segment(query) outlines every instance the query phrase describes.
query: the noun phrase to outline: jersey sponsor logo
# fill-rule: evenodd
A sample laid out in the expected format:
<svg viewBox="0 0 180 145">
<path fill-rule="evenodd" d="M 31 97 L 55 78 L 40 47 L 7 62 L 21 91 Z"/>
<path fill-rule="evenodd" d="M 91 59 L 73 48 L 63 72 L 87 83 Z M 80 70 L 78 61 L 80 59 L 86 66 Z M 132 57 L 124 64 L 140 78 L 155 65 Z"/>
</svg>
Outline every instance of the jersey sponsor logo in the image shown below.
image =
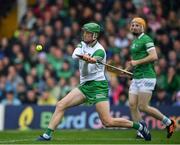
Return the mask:
<svg viewBox="0 0 180 145">
<path fill-rule="evenodd" d="M 149 87 L 153 87 L 154 85 L 154 83 L 152 82 L 146 82 L 145 81 L 144 86 Z"/>
<path fill-rule="evenodd" d="M 136 44 L 132 44 L 131 46 L 131 50 L 132 49 L 136 48 Z"/>
</svg>

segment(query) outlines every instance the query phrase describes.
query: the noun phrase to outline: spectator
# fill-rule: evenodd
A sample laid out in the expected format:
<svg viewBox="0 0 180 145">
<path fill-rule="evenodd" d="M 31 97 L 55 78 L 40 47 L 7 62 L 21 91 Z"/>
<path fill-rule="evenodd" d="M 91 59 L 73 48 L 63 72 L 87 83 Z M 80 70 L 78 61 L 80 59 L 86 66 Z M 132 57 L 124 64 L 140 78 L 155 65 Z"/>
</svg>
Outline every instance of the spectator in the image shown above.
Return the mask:
<svg viewBox="0 0 180 145">
<path fill-rule="evenodd" d="M 68 61 L 64 61 L 63 65 L 61 70 L 57 72 L 58 79 L 59 78 L 70 79 L 70 78 L 72 75 L 73 73 L 71 68 L 70 70 L 71 67 L 69 62 Z"/>
<path fill-rule="evenodd" d="M 17 57 L 14 61 L 14 65 L 17 72 L 19 76 L 22 76 L 23 80 L 24 80 L 27 74 L 24 68 L 22 60 L 21 60 L 18 58 Z"/>
<path fill-rule="evenodd" d="M 45 71 L 46 61 L 47 60 L 46 57 L 46 53 L 42 52 L 40 54 L 39 52 L 38 59 L 38 64 L 36 65 L 36 69 L 37 75 L 39 79 L 43 77 Z"/>
<path fill-rule="evenodd" d="M 19 99 L 15 98 L 15 96 L 13 90 L 9 90 L 7 91 L 6 92 L 6 98 L 2 100 L 1 104 L 4 105 L 21 105 L 21 101 L 20 103 Z"/>
<path fill-rule="evenodd" d="M 71 90 L 70 86 L 69 86 L 67 81 L 63 78 L 61 78 L 59 82 L 60 90 L 60 95 L 58 99 L 59 100 L 63 98 L 68 92 L 69 94 L 70 88 Z"/>
<path fill-rule="evenodd" d="M 119 84 L 117 78 L 115 77 L 111 77 L 110 80 L 111 89 L 109 90 L 111 90 L 112 104 L 117 105 L 119 105 L 121 94 L 122 96 L 123 90 L 123 86 Z"/>
<path fill-rule="evenodd" d="M 23 78 L 19 75 L 18 75 L 16 70 L 14 66 L 9 66 L 8 70 L 7 83 L 6 81 L 7 85 L 13 86 L 12 87 L 12 88 L 16 93 L 16 88 L 19 83 L 24 83 L 24 82 Z"/>
<path fill-rule="evenodd" d="M 180 90 L 176 95 L 176 102 L 172 105 L 175 106 L 180 106 Z"/>
<path fill-rule="evenodd" d="M 125 106 L 129 106 L 128 105 L 127 93 L 126 95 L 123 91 L 123 94 L 122 92 L 119 99 L 119 103 L 120 107 L 121 105 Z"/>
<path fill-rule="evenodd" d="M 1 100 L 5 98 L 5 91 L 6 77 L 5 76 L 1 76 L 0 79 L 0 103 L 1 101 Z"/>
<path fill-rule="evenodd" d="M 171 67 L 168 68 L 168 71 L 166 77 L 166 82 L 165 82 L 167 86 L 166 87 L 167 92 L 172 95 L 173 93 L 177 92 L 180 88 L 180 79 L 178 78 L 180 78 L 179 74 L 176 74 L 176 72 L 175 68 L 171 66 Z"/>
<path fill-rule="evenodd" d="M 26 88 L 24 84 L 22 83 L 21 83 L 17 86 L 16 91 L 17 89 L 17 98 L 22 102 L 20 103 L 24 104 L 26 100 Z"/>
<path fill-rule="evenodd" d="M 37 104 L 37 99 L 38 101 L 37 96 L 37 95 L 35 91 L 36 90 L 31 89 L 33 90 L 28 90 L 26 96 L 26 98 L 24 104 L 32 105 L 33 104 Z"/>
<path fill-rule="evenodd" d="M 55 105 L 57 101 L 57 99 L 50 95 L 48 91 L 44 91 L 38 100 L 38 105 Z"/>
<path fill-rule="evenodd" d="M 22 18 L 22 22 L 20 23 L 24 24 L 27 29 L 32 29 L 33 28 L 35 23 L 36 23 L 36 18 L 34 16 L 32 9 L 28 9 L 26 15 Z"/>
<path fill-rule="evenodd" d="M 55 98 L 57 100 L 59 98 L 60 94 L 60 88 L 56 83 L 54 79 L 55 78 L 49 77 L 46 79 L 47 89 L 46 90 L 48 91 L 50 96 Z"/>
<path fill-rule="evenodd" d="M 119 33 L 117 38 L 116 36 L 115 42 L 114 42 L 116 47 L 119 47 L 120 49 L 128 47 L 129 43 L 129 42 L 126 36 L 127 34 L 126 30 L 124 29 L 126 28 L 120 28 L 118 33 Z"/>
<path fill-rule="evenodd" d="M 152 105 L 158 106 L 163 105 L 171 105 L 172 102 L 168 95 L 164 89 L 159 89 L 158 88 L 157 93 L 154 97 L 155 98 L 151 98 L 154 99 L 152 101 Z"/>
</svg>

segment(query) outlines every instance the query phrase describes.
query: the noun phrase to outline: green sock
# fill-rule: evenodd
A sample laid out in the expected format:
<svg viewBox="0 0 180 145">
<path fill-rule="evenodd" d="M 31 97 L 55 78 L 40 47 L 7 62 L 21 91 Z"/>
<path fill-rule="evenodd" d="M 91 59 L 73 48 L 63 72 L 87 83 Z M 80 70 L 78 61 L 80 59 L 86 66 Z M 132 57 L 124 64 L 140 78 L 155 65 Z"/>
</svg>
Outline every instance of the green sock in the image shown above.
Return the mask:
<svg viewBox="0 0 180 145">
<path fill-rule="evenodd" d="M 49 128 L 47 128 L 45 132 L 48 136 L 52 136 L 51 135 L 54 130 L 53 130 Z"/>
<path fill-rule="evenodd" d="M 133 122 L 133 124 L 132 128 L 136 129 L 137 131 L 140 127 L 140 124 L 138 123 Z"/>
</svg>

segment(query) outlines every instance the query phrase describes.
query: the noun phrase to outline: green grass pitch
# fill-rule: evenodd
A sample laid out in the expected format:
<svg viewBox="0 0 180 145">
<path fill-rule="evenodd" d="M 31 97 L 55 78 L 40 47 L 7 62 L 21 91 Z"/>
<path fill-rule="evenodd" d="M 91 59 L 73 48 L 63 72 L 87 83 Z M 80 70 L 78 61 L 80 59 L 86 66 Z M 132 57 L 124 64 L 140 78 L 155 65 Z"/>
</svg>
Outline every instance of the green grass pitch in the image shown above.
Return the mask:
<svg viewBox="0 0 180 145">
<path fill-rule="evenodd" d="M 100 130 L 57 130 L 53 135 L 53 140 L 49 142 L 42 142 L 36 141 L 36 139 L 39 135 L 43 133 L 43 130 L 39 130 L 21 131 L 4 131 L 0 132 L 0 144 L 52 144 L 180 144 L 180 131 L 176 131 L 174 135 L 173 135 L 171 139 L 166 139 L 166 131 L 153 130 L 151 131 L 152 137 L 152 141 L 148 141 L 148 142 L 141 139 L 135 139 L 135 131 L 133 130 L 117 130 L 104 129 Z"/>
</svg>

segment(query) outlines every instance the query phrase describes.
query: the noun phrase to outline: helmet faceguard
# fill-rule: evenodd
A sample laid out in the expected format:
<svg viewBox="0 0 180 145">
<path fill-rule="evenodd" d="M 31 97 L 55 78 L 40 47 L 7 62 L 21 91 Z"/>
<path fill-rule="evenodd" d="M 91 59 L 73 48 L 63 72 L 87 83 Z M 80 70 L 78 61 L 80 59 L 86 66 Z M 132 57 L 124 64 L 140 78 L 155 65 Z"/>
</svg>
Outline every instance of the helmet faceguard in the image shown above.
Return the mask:
<svg viewBox="0 0 180 145">
<path fill-rule="evenodd" d="M 97 39 L 99 35 L 100 31 L 100 26 L 98 24 L 94 23 L 86 23 L 88 24 L 84 24 L 82 28 L 83 32 L 82 30 L 82 40 L 87 43 L 90 43 Z M 86 40 L 87 39 L 89 40 Z"/>
</svg>

